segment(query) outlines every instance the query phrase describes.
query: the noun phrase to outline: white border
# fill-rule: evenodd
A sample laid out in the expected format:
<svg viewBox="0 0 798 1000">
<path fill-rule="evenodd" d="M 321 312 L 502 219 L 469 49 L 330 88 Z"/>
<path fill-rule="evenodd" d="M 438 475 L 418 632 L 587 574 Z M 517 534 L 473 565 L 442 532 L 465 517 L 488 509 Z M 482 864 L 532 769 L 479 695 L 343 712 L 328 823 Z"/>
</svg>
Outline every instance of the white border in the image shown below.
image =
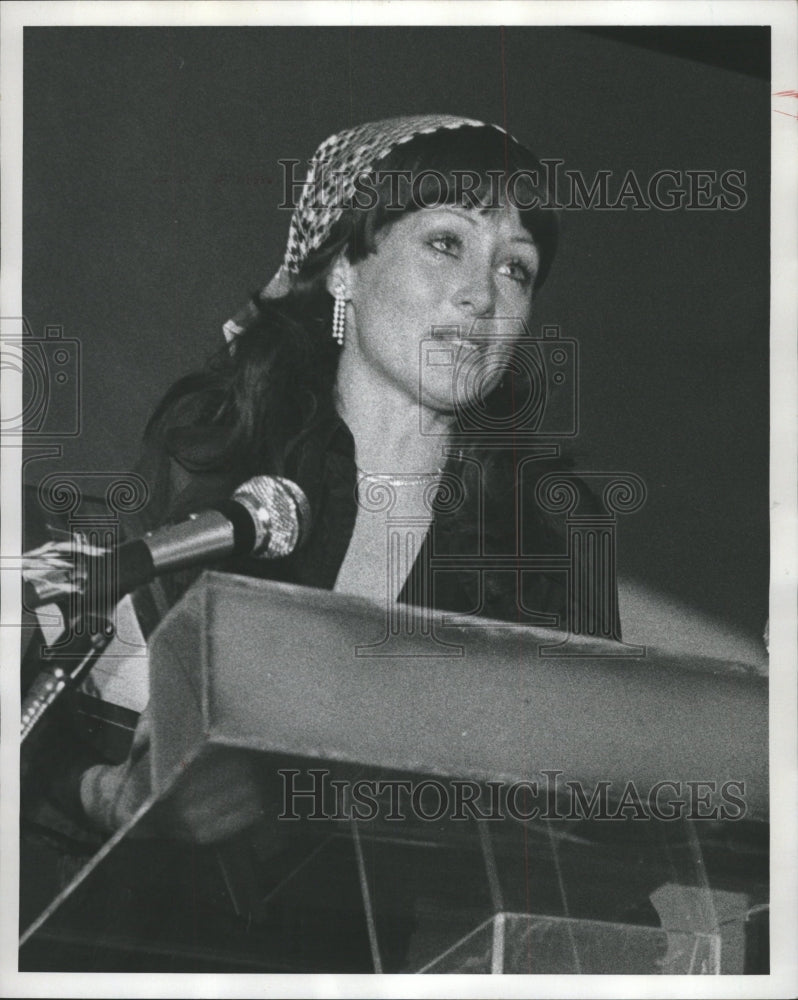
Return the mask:
<svg viewBox="0 0 798 1000">
<path fill-rule="evenodd" d="M 798 964 L 795 951 L 798 926 L 798 865 L 796 861 L 796 804 L 798 792 L 796 596 L 798 425 L 798 368 L 796 350 L 798 268 L 796 138 L 798 100 L 775 98 L 772 120 L 771 363 L 771 698 L 772 917 L 771 924 L 772 974 L 766 977 L 492 977 L 171 975 L 167 976 L 16 973 L 17 912 L 18 722 L 18 628 L 2 628 L 2 747 L 0 754 L 2 864 L 0 874 L 0 993 L 5 996 L 78 997 L 240 997 L 244 996 L 319 997 L 511 996 L 792 997 L 798 993 Z M 791 0 L 628 2 L 465 2 L 459 1 L 380 3 L 371 0 L 255 3 L 233 2 L 5 2 L 0 6 L 0 69 L 3 268 L 0 277 L 0 315 L 21 316 L 22 120 L 22 28 L 26 25 L 448 25 L 677 25 L 770 24 L 773 29 L 773 93 L 798 89 L 798 7 Z M 2 556 L 7 559 L 19 556 L 19 518 L 8 514 L 18 510 L 21 464 L 17 449 L 2 448 Z M 19 622 L 20 590 L 14 574 L 3 573 L 2 622 Z M 3 413 L 20 413 L 21 388 L 17 380 L 2 372 Z"/>
</svg>

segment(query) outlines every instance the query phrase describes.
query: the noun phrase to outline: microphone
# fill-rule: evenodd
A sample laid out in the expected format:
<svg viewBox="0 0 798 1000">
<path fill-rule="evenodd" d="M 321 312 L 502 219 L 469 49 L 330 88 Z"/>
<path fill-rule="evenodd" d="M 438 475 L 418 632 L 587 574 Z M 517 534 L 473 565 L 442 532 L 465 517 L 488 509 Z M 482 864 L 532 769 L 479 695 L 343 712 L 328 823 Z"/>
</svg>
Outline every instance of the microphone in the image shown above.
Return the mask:
<svg viewBox="0 0 798 1000">
<path fill-rule="evenodd" d="M 82 587 L 76 585 L 72 574 L 63 575 L 60 586 L 48 574 L 26 581 L 26 600 L 32 600 L 31 608 L 65 597 L 77 589 L 84 599 L 100 596 L 91 582 L 98 583 L 106 607 L 115 605 L 123 596 L 161 574 L 233 555 L 252 555 L 266 560 L 286 557 L 306 539 L 311 520 L 309 504 L 302 490 L 293 482 L 281 477 L 259 476 L 246 482 L 235 491 L 231 498 L 189 517 L 181 523 L 161 527 L 137 539 L 106 552 L 78 546 L 78 552 L 95 563 L 84 567 L 86 578 Z M 80 682 L 113 634 L 92 629 L 82 631 L 76 641 L 75 652 L 64 650 L 60 660 L 75 659 L 80 661 L 73 671 L 57 662 L 41 670 L 23 699 L 21 738 L 28 737 L 42 716 L 64 690 Z M 55 543 L 48 561 L 63 573 L 64 543 Z M 42 566 L 48 563 L 47 546 L 35 551 Z M 86 583 L 94 594 L 86 594 Z"/>
<path fill-rule="evenodd" d="M 124 544 L 111 554 L 116 560 L 116 594 L 120 597 L 161 574 L 233 555 L 252 555 L 258 558 L 275 559 L 288 556 L 306 539 L 311 520 L 309 504 L 302 490 L 290 480 L 280 477 L 258 476 L 242 484 L 229 499 L 196 514 L 191 514 L 184 522 L 159 528 L 138 539 Z"/>
<path fill-rule="evenodd" d="M 234 555 L 252 555 L 259 558 L 274 559 L 287 556 L 306 539 L 311 520 L 309 504 L 301 488 L 286 478 L 265 476 L 254 477 L 238 487 L 231 497 L 176 524 L 163 526 L 107 552 L 83 545 L 78 538 L 71 543 L 57 542 L 36 550 L 23 559 L 25 605 L 30 610 L 82 591 L 80 576 L 88 576 L 93 563 L 95 576 L 109 582 L 112 588 L 112 603 L 161 574 Z"/>
</svg>

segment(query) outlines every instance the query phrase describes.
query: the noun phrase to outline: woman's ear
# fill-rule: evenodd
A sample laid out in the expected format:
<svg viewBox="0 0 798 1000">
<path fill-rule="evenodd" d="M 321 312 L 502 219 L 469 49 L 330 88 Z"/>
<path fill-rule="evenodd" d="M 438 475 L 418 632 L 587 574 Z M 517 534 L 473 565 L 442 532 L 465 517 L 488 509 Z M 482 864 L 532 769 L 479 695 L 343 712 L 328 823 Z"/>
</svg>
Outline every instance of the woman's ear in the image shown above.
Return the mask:
<svg viewBox="0 0 798 1000">
<path fill-rule="evenodd" d="M 349 298 L 353 274 L 352 264 L 342 252 L 335 260 L 328 271 L 326 279 L 326 288 L 330 295 L 337 297 Z"/>
</svg>

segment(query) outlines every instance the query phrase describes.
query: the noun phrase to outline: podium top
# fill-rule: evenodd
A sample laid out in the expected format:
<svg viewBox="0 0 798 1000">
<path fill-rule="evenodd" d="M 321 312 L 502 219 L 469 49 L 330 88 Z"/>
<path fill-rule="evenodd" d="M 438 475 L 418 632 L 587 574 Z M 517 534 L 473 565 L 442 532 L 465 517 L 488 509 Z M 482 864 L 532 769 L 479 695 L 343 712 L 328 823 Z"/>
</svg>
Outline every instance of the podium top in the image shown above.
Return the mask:
<svg viewBox="0 0 798 1000">
<path fill-rule="evenodd" d="M 532 780 L 546 769 L 586 785 L 609 782 L 619 795 L 630 780 L 642 795 L 659 783 L 701 782 L 715 796 L 730 782 L 750 818 L 764 818 L 767 808 L 767 682 L 743 665 L 572 636 L 549 630 L 394 606 L 389 611 L 363 599 L 315 589 L 209 572 L 174 607 L 151 639 L 151 700 L 153 715 L 153 768 L 157 788 L 203 740 L 283 755 L 483 781 Z"/>
</svg>

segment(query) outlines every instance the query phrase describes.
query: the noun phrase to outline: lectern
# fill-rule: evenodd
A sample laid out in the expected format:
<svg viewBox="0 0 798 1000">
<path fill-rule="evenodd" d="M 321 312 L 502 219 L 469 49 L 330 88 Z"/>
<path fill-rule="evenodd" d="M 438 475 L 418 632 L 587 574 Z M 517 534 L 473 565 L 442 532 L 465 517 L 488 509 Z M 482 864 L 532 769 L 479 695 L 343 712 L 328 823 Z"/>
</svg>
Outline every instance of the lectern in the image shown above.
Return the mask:
<svg viewBox="0 0 798 1000">
<path fill-rule="evenodd" d="M 37 912 L 24 915 L 20 969 L 149 971 L 719 972 L 728 940 L 721 926 L 744 933 L 746 916 L 767 899 L 767 687 L 743 666 L 620 646 L 525 626 L 382 608 L 355 597 L 208 572 L 167 616 L 150 641 L 152 797 L 128 826 L 116 832 Z M 228 841 L 207 847 L 137 836 L 149 810 L 208 753 L 246 753 L 264 783 L 264 820 Z M 678 901 L 666 912 L 654 905 L 666 889 Z"/>
</svg>

